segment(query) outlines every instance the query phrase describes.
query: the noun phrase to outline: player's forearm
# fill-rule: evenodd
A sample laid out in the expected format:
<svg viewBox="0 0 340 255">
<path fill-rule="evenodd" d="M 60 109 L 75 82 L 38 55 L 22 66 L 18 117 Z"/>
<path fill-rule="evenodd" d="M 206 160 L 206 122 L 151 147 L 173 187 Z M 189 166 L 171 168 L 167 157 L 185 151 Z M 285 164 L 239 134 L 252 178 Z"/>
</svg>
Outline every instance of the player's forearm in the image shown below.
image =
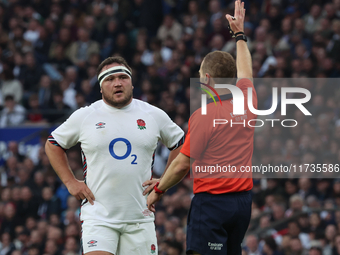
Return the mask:
<svg viewBox="0 0 340 255">
<path fill-rule="evenodd" d="M 190 158 L 180 153 L 172 162 L 164 175 L 161 179 L 159 184 L 158 187 L 160 190 L 166 190 L 174 186 L 178 183 L 185 177 L 188 172 L 190 168 Z"/>
<path fill-rule="evenodd" d="M 237 78 L 247 78 L 251 79 L 253 78 L 252 71 L 252 60 L 251 55 L 246 42 L 242 40 L 240 40 L 236 43 L 237 53 L 236 59 L 237 71 Z"/>
<path fill-rule="evenodd" d="M 57 174 L 61 180 L 65 185 L 67 188 L 72 182 L 76 181 L 76 179 L 69 165 L 68 160 L 66 154 L 63 149 L 50 143 L 48 140 L 45 145 L 45 150 L 50 162 L 50 163 Z"/>
<path fill-rule="evenodd" d="M 181 149 L 183 145 L 179 146 L 177 149 L 170 151 L 170 154 L 169 154 L 167 163 L 164 171 L 161 177 L 162 178 L 166 172 L 168 168 L 172 162 L 177 156 L 180 152 Z"/>
</svg>

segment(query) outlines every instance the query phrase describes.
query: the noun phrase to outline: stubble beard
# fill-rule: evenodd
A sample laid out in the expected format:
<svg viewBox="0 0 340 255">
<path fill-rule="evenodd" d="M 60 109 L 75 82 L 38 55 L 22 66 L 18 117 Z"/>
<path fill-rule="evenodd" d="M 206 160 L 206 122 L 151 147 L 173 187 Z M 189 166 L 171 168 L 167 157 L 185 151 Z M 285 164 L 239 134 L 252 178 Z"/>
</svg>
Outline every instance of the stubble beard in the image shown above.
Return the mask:
<svg viewBox="0 0 340 255">
<path fill-rule="evenodd" d="M 121 108 L 127 105 L 133 96 L 133 91 L 131 90 L 125 97 L 125 98 L 121 100 L 120 99 L 118 103 L 117 100 L 114 100 L 114 94 L 107 95 L 105 92 L 104 90 L 102 94 L 104 100 L 111 106 L 117 108 Z"/>
</svg>

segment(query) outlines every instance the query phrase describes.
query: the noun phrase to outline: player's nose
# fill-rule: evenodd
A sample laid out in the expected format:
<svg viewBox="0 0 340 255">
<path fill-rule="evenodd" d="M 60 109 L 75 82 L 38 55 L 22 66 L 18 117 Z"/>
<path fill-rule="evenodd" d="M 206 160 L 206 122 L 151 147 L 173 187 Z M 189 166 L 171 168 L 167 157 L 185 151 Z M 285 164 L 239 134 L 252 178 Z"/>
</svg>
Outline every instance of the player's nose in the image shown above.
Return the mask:
<svg viewBox="0 0 340 255">
<path fill-rule="evenodd" d="M 118 87 L 122 86 L 122 84 L 120 80 L 121 79 L 118 79 L 114 80 L 114 87 Z"/>
</svg>

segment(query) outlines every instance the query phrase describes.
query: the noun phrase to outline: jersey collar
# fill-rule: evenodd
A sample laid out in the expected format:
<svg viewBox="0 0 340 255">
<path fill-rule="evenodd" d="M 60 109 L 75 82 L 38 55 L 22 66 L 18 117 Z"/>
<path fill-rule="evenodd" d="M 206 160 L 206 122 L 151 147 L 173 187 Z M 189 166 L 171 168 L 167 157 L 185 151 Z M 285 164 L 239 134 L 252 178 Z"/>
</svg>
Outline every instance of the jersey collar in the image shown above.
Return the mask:
<svg viewBox="0 0 340 255">
<path fill-rule="evenodd" d="M 109 110 L 110 111 L 118 112 L 119 111 L 126 111 L 132 108 L 134 103 L 134 99 L 132 99 L 131 103 L 121 108 L 118 108 L 120 109 L 114 107 L 107 104 L 102 100 L 102 103 L 104 108 Z"/>
<path fill-rule="evenodd" d="M 220 95 L 221 102 L 222 101 L 228 100 L 233 98 L 232 94 L 231 93 L 229 94 Z M 215 101 L 211 98 L 210 97 L 207 101 L 208 104 L 213 102 Z M 216 102 L 220 100 L 218 98 L 216 95 L 214 98 Z"/>
</svg>

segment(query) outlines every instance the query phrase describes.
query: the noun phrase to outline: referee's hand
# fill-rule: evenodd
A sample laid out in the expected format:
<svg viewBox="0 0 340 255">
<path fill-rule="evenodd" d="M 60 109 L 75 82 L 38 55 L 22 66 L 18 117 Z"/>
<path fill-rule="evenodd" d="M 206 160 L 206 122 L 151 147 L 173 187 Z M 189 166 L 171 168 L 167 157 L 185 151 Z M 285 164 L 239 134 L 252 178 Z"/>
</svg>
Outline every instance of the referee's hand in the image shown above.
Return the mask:
<svg viewBox="0 0 340 255">
<path fill-rule="evenodd" d="M 235 33 L 240 32 L 244 32 L 244 21 L 245 15 L 244 2 L 241 2 L 241 0 L 236 0 L 235 3 L 234 17 L 228 14 L 227 13 L 226 17 L 229 22 L 230 27 L 233 31 Z"/>
<path fill-rule="evenodd" d="M 93 194 L 86 184 L 85 185 L 84 181 L 81 181 L 74 179 L 75 180 L 71 182 L 66 185 L 70 194 L 74 196 L 77 200 L 81 200 L 87 199 L 90 203 L 92 206 L 94 203 L 95 198 Z"/>
</svg>

